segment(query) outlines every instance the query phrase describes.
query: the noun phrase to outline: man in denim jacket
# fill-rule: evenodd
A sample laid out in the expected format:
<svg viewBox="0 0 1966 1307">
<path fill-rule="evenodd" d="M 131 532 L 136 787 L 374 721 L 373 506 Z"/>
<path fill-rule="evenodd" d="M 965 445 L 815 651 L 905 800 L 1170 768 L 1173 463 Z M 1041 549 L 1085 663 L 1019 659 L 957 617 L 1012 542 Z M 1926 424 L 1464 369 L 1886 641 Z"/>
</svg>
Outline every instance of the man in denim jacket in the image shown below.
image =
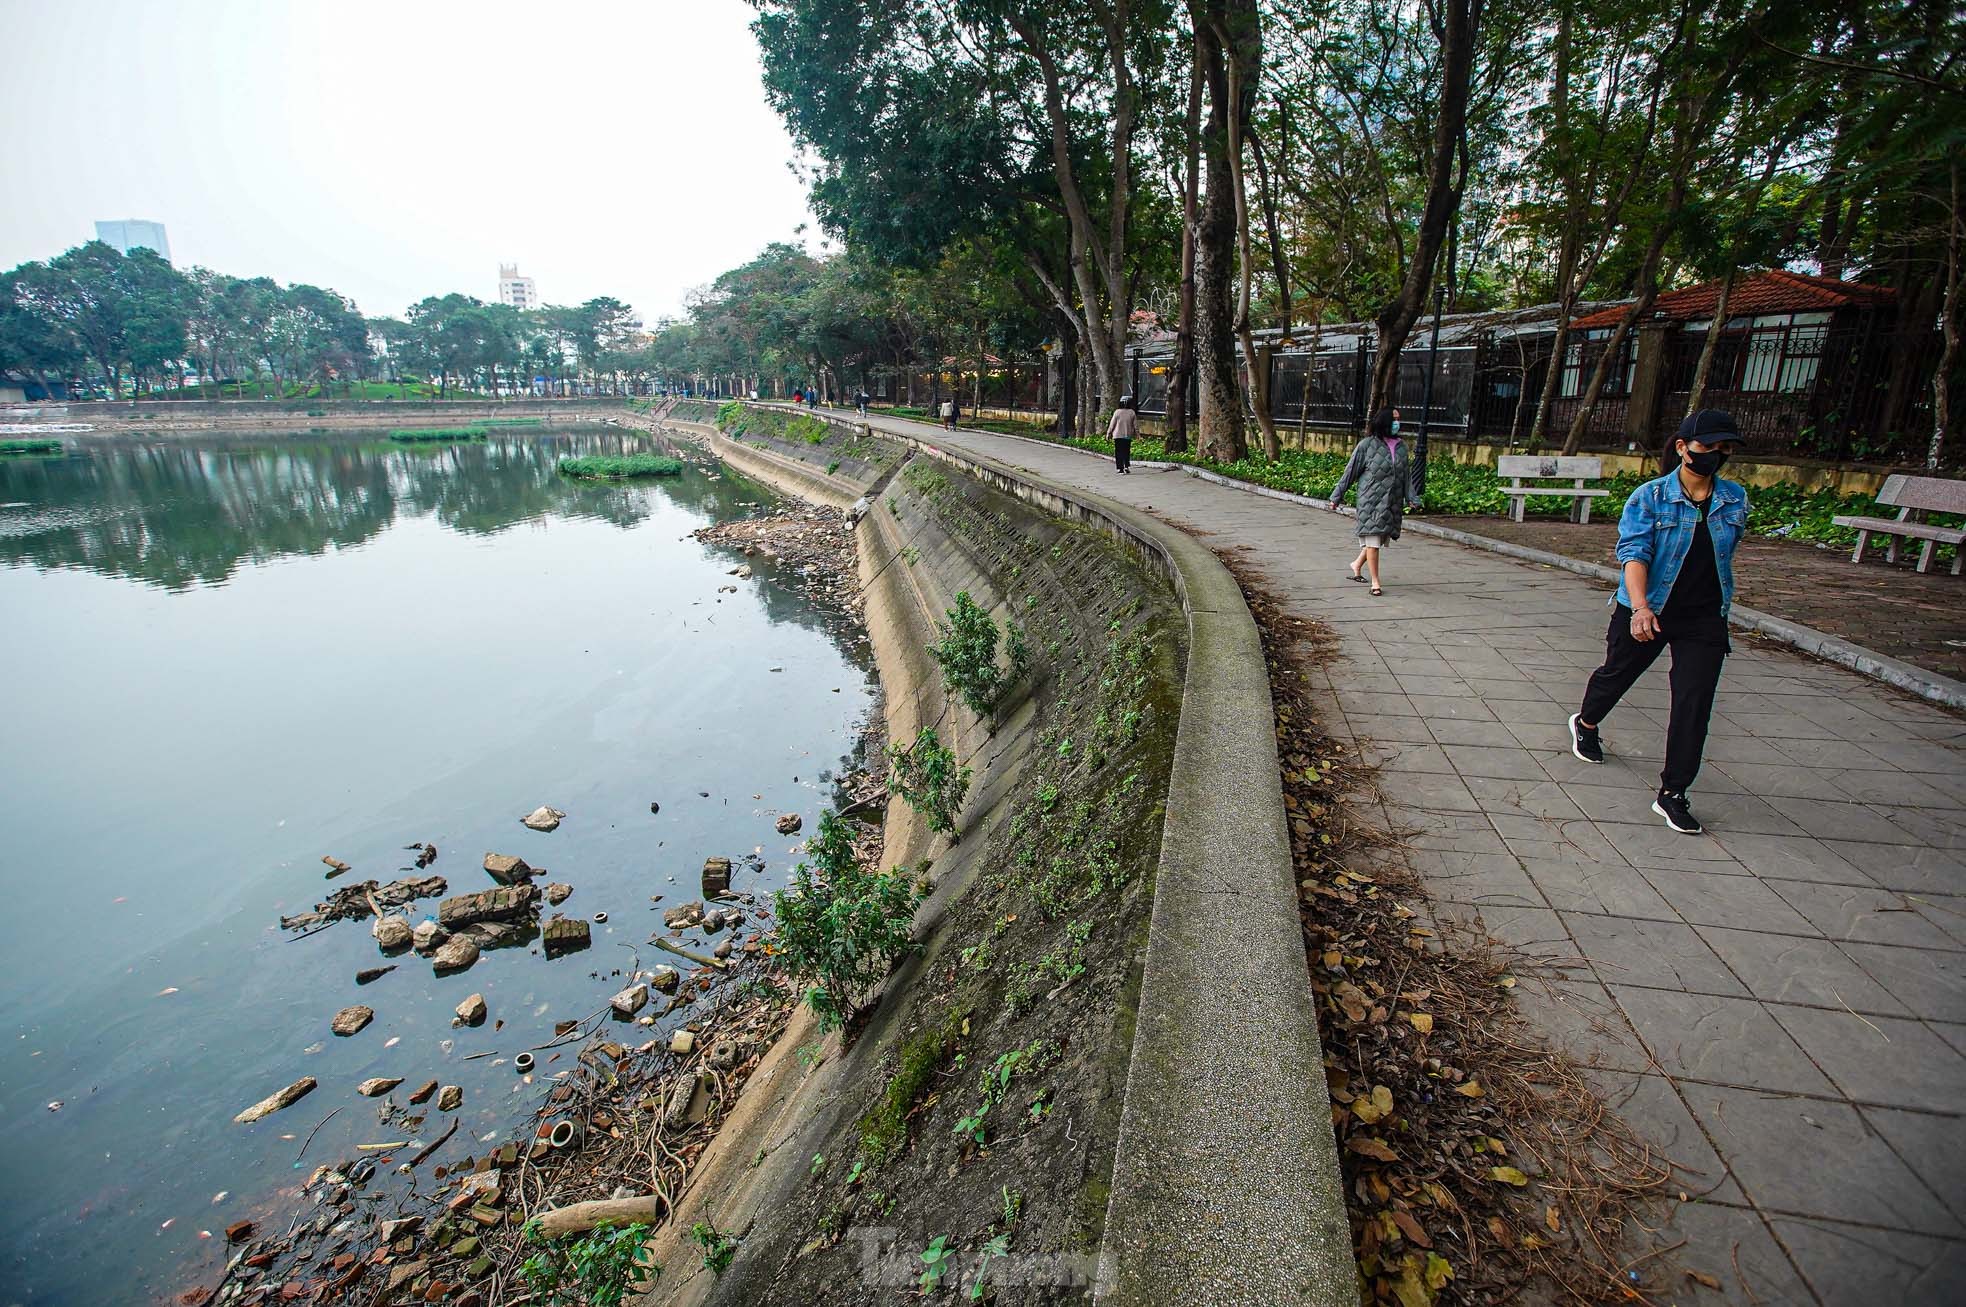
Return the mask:
<svg viewBox="0 0 1966 1307">
<path fill-rule="evenodd" d="M 1589 763 L 1604 762 L 1598 726 L 1665 647 L 1671 649 L 1670 712 L 1661 787 L 1651 807 L 1673 830 L 1688 834 L 1703 833 L 1685 798 L 1699 768 L 1723 661 L 1730 649 L 1726 623 L 1734 591 L 1732 556 L 1746 527 L 1748 500 L 1743 486 L 1718 478 L 1717 472 L 1742 439 L 1729 413 L 1703 409 L 1684 420 L 1674 444 L 1679 466 L 1632 492 L 1622 513 L 1617 554 L 1622 574 L 1608 633 L 1606 662 L 1591 675 L 1580 711 L 1569 718 L 1575 756 Z"/>
</svg>

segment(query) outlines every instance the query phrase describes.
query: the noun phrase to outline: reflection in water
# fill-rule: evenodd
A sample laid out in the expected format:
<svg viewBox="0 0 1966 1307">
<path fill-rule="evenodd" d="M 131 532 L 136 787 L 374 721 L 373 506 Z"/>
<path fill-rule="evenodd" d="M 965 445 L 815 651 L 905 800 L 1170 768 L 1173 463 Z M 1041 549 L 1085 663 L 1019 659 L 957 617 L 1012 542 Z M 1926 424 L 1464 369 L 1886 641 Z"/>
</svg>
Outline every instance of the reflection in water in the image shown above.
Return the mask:
<svg viewBox="0 0 1966 1307">
<path fill-rule="evenodd" d="M 429 517 L 460 533 L 486 536 L 541 517 L 587 518 L 629 527 L 649 515 L 649 499 L 632 485 L 597 484 L 561 477 L 555 468 L 562 455 L 627 453 L 647 447 L 647 437 L 611 429 L 585 429 L 434 446 L 401 446 L 363 436 L 227 442 L 117 438 L 75 440 L 65 458 L 0 461 L 0 563 L 89 570 L 174 590 L 227 582 L 242 565 L 363 545 L 400 517 Z M 707 516 L 722 517 L 747 497 L 731 480 L 691 476 L 664 486 L 666 499 Z"/>
</svg>

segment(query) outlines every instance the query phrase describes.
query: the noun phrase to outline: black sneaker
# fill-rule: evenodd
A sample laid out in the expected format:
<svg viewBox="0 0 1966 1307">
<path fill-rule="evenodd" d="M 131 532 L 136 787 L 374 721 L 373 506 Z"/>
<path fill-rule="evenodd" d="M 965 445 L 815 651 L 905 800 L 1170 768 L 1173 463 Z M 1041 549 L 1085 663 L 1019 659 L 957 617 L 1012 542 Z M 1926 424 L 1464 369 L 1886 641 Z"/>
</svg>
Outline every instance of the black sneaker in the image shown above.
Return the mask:
<svg viewBox="0 0 1966 1307">
<path fill-rule="evenodd" d="M 1581 713 L 1571 714 L 1569 725 L 1573 743 L 1573 754 L 1582 761 L 1601 765 L 1604 761 L 1604 755 L 1598 729 L 1581 724 Z"/>
<path fill-rule="evenodd" d="M 1684 793 L 1676 794 L 1661 790 L 1652 805 L 1652 811 L 1665 819 L 1668 826 L 1679 833 L 1690 834 L 1704 834 L 1703 826 L 1691 812 Z"/>
</svg>

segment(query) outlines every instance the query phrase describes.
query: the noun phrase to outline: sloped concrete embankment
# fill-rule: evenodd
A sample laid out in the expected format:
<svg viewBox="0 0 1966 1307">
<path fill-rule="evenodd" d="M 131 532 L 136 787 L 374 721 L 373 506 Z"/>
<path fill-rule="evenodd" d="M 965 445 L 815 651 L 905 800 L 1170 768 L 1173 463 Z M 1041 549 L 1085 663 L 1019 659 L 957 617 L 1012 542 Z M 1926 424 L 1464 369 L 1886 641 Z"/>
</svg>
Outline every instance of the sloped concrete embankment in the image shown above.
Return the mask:
<svg viewBox="0 0 1966 1307">
<path fill-rule="evenodd" d="M 1355 1280 L 1309 985 L 1304 969 L 1280 788 L 1266 675 L 1254 626 L 1234 582 L 1205 549 L 1145 515 L 1004 466 L 917 442 L 904 466 L 848 480 L 799 458 L 694 427 L 731 464 L 799 493 L 840 505 L 882 489 L 857 531 L 869 626 L 883 680 L 891 739 L 933 725 L 975 772 L 959 843 L 951 847 L 893 804 L 885 862 L 933 866 L 933 889 L 916 923 L 924 951 L 896 970 L 872 1018 L 845 1051 L 832 1039 L 809 1070 L 816 1032 L 804 1016 L 767 1059 L 654 1247 L 666 1270 L 650 1302 L 880 1301 L 901 1296 L 939 1219 L 960 1248 L 996 1230 L 1012 1236 L 999 1301 L 1351 1303 Z M 1127 649 L 1147 721 L 1134 738 L 1112 738 L 1129 786 L 1145 775 L 1125 837 L 1111 840 L 1114 893 L 1076 927 L 1098 939 L 1077 946 L 1092 979 L 1053 990 L 1032 1043 L 1070 1071 L 1046 1105 L 1064 1133 L 994 1131 L 981 1149 L 916 1120 L 939 1121 L 938 1095 L 960 1100 L 993 1052 L 992 1030 L 1030 1032 L 1014 992 L 970 975 L 993 937 L 1013 978 L 1043 967 L 1013 961 L 1023 931 L 1002 904 L 1048 830 L 1038 802 L 1074 809 L 1071 730 L 1082 755 L 1117 705 L 1096 702 Z M 985 722 L 952 704 L 926 648 L 959 590 L 1033 634 L 1035 681 Z M 870 1119 L 926 1055 L 932 1075 L 903 1119 L 904 1157 L 828 1177 L 826 1159 L 865 1161 Z M 1063 1192 L 1023 1195 L 1032 1211 L 1015 1227 L 961 1221 L 968 1193 L 1033 1175 Z M 737 1257 L 720 1279 L 705 1271 L 685 1234 L 698 1219 L 741 1236 Z M 1036 950 L 1048 942 L 1035 912 L 1025 908 Z M 1050 1257 L 1048 1273 L 1032 1273 L 1029 1254 Z"/>
</svg>

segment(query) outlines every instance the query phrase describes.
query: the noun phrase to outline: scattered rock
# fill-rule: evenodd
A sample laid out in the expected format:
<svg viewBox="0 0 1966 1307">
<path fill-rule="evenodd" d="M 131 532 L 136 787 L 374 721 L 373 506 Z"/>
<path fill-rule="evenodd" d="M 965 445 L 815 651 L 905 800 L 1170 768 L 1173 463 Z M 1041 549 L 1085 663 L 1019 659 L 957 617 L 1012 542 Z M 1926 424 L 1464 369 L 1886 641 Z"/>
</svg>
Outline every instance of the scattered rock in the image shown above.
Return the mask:
<svg viewBox="0 0 1966 1307">
<path fill-rule="evenodd" d="M 511 885 L 525 881 L 538 872 L 518 856 L 488 852 L 485 856 L 483 865 L 486 872 L 502 885 Z"/>
<path fill-rule="evenodd" d="M 649 987 L 645 984 L 636 984 L 621 991 L 613 996 L 610 1001 L 611 1008 L 619 1016 L 625 1018 L 633 1017 L 649 1001 Z"/>
<path fill-rule="evenodd" d="M 367 1006 L 355 1005 L 342 1010 L 335 1015 L 331 1023 L 332 1032 L 338 1036 L 351 1036 L 359 1032 L 371 1022 L 374 1016 L 373 1010 Z"/>
<path fill-rule="evenodd" d="M 377 918 L 372 927 L 372 933 L 381 949 L 386 952 L 396 952 L 409 948 L 413 942 L 413 930 L 407 919 L 401 916 L 390 915 Z"/>
<path fill-rule="evenodd" d="M 541 805 L 522 819 L 522 824 L 533 830 L 543 832 L 555 831 L 566 814 L 562 811 Z"/>
<path fill-rule="evenodd" d="M 486 1019 L 488 1010 L 484 996 L 480 993 L 473 993 L 457 1005 L 455 1011 L 458 1022 L 474 1026 L 481 1023 Z"/>
<path fill-rule="evenodd" d="M 560 914 L 555 914 L 543 927 L 543 944 L 548 954 L 553 955 L 585 949 L 591 946 L 591 927 L 585 919 L 567 918 Z"/>
<path fill-rule="evenodd" d="M 463 1092 L 460 1086 L 454 1085 L 444 1085 L 438 1093 L 436 1105 L 439 1111 L 449 1112 L 457 1110 L 463 1102 Z"/>
<path fill-rule="evenodd" d="M 241 1219 L 225 1227 L 224 1235 L 228 1243 L 237 1243 L 250 1238 L 255 1228 L 253 1221 Z"/>
<path fill-rule="evenodd" d="M 674 994 L 680 985 L 680 974 L 674 967 L 658 966 L 650 970 L 648 983 L 655 989 L 666 994 Z"/>
<path fill-rule="evenodd" d="M 725 938 L 713 951 L 713 956 L 719 959 L 727 959 L 731 956 L 733 949 L 733 940 Z"/>
<path fill-rule="evenodd" d="M 409 846 L 405 846 L 406 850 L 414 851 L 418 854 L 415 863 L 417 870 L 425 869 L 438 858 L 438 848 L 432 843 L 419 841 Z"/>
<path fill-rule="evenodd" d="M 712 1068 L 721 1071 L 729 1071 L 743 1062 L 753 1050 L 750 1041 L 739 1038 L 728 1038 L 719 1041 L 708 1051 L 707 1060 Z"/>
<path fill-rule="evenodd" d="M 789 835 L 799 832 L 802 828 L 802 817 L 795 813 L 788 813 L 779 817 L 775 823 L 777 832 L 782 835 Z"/>
<path fill-rule="evenodd" d="M 312 1091 L 318 1083 L 311 1077 L 304 1077 L 243 1111 L 234 1118 L 235 1123 L 252 1123 L 291 1105 Z"/>
<path fill-rule="evenodd" d="M 396 969 L 394 964 L 385 966 L 363 969 L 357 972 L 355 977 L 357 985 L 366 985 L 380 978 Z"/>
<path fill-rule="evenodd" d="M 351 870 L 350 864 L 330 855 L 324 855 L 321 861 L 331 869 L 325 876 L 330 879 Z"/>
<path fill-rule="evenodd" d="M 663 919 L 666 926 L 671 929 L 688 929 L 700 924 L 704 918 L 704 905 L 700 902 L 690 902 L 664 910 Z"/>
<path fill-rule="evenodd" d="M 413 947 L 417 953 L 428 956 L 449 938 L 448 932 L 436 921 L 427 919 L 414 926 L 412 933 Z"/>
<path fill-rule="evenodd" d="M 568 898 L 574 890 L 570 885 L 555 882 L 548 884 L 544 891 L 544 897 L 549 904 L 557 906 Z"/>
<path fill-rule="evenodd" d="M 660 810 L 660 802 L 652 801 L 650 805 L 650 810 L 651 814 L 659 814 Z"/>
<path fill-rule="evenodd" d="M 673 1033 L 669 1046 L 669 1052 L 684 1056 L 693 1050 L 695 1043 L 695 1035 L 687 1030 L 679 1030 Z"/>
<path fill-rule="evenodd" d="M 367 1097 L 379 1097 L 393 1089 L 402 1083 L 402 1078 L 379 1078 L 366 1079 L 357 1086 L 357 1093 Z"/>
<path fill-rule="evenodd" d="M 410 1105 L 420 1105 L 428 1101 L 436 1092 L 439 1086 L 437 1081 L 432 1080 L 420 1087 L 409 1095 L 407 1100 Z"/>
<path fill-rule="evenodd" d="M 529 883 L 525 883 L 467 894 L 444 899 L 439 907 L 438 919 L 446 928 L 454 930 L 462 926 L 484 921 L 511 920 L 529 915 L 536 910 L 538 889 Z"/>
<path fill-rule="evenodd" d="M 709 857 L 704 864 L 702 874 L 702 891 L 706 899 L 718 898 L 728 893 L 730 884 L 731 860 L 726 857 Z"/>
<path fill-rule="evenodd" d="M 440 975 L 468 969 L 479 959 L 480 951 L 478 943 L 468 935 L 460 935 L 453 938 L 436 950 L 432 958 L 434 972 Z"/>
<path fill-rule="evenodd" d="M 419 1216 L 410 1216 L 383 1222 L 379 1229 L 380 1243 L 386 1246 L 407 1235 L 415 1233 L 421 1229 L 423 1218 Z"/>
<path fill-rule="evenodd" d="M 462 929 L 459 934 L 468 937 L 478 944 L 482 951 L 521 946 L 531 942 L 537 931 L 536 924 L 531 918 L 518 921 L 496 922 L 478 922 Z"/>
<path fill-rule="evenodd" d="M 736 576 L 740 579 L 749 579 L 752 574 L 752 567 L 748 564 L 744 564 L 733 570 L 731 574 Z"/>
</svg>

